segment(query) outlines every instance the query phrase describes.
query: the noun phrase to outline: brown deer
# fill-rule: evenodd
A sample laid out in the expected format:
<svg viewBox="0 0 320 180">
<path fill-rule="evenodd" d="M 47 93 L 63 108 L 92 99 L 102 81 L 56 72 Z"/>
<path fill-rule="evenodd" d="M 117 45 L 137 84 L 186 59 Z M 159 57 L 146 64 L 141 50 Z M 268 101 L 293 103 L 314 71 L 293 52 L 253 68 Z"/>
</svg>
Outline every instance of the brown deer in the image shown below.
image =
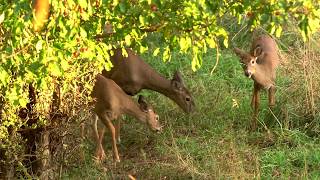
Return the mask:
<svg viewBox="0 0 320 180">
<path fill-rule="evenodd" d="M 177 71 L 171 81 L 165 78 L 157 72 L 149 65 L 131 50 L 130 49 L 126 49 L 128 57 L 124 57 L 122 54 L 122 48 L 112 50 L 115 54 L 111 57 L 111 61 L 114 67 L 109 71 L 103 70 L 102 75 L 113 80 L 129 95 L 135 95 L 143 89 L 149 89 L 160 93 L 166 96 L 172 100 L 182 108 L 184 112 L 189 113 L 193 111 L 195 104 L 192 97 L 190 93 L 185 86 L 182 79 L 181 74 Z"/>
<path fill-rule="evenodd" d="M 269 106 L 272 107 L 275 105 L 275 93 L 276 89 L 275 85 L 276 73 L 276 69 L 279 64 L 279 60 L 277 44 L 271 37 L 266 35 L 262 35 L 254 40 L 252 44 L 249 54 L 237 48 L 234 49 L 235 54 L 240 57 L 240 60 L 243 65 L 244 72 L 247 77 L 252 78 L 254 82 L 254 86 L 252 99 L 251 104 L 254 110 L 254 116 L 252 122 L 252 129 L 256 129 L 257 125 L 257 117 L 259 105 L 260 101 L 259 92 L 262 88 L 268 90 L 268 94 Z"/>
<path fill-rule="evenodd" d="M 93 110 L 95 113 L 94 132 L 97 143 L 96 156 L 99 159 L 103 159 L 105 155 L 102 145 L 102 141 L 105 128 L 99 134 L 97 124 L 98 117 L 107 128 L 111 131 L 112 143 L 113 155 L 116 162 L 120 162 L 119 154 L 117 149 L 116 140 L 119 136 L 119 130 L 120 126 L 114 127 L 112 121 L 124 114 L 132 116 L 139 120 L 140 122 L 145 123 L 149 126 L 151 130 L 160 131 L 161 127 L 159 121 L 159 117 L 149 105 L 144 101 L 143 96 L 139 96 L 138 104 L 133 100 L 131 96 L 127 95 L 114 81 L 103 76 L 99 74 L 96 77 L 96 81 L 93 89 L 92 96 L 94 100 L 95 105 Z"/>
</svg>

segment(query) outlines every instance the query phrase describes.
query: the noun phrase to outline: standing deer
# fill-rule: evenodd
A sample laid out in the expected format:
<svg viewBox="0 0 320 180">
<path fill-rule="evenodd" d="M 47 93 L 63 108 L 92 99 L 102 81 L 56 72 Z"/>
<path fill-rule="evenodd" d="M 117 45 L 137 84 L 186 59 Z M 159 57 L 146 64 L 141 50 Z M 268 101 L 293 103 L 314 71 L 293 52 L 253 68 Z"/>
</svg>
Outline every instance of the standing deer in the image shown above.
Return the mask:
<svg viewBox="0 0 320 180">
<path fill-rule="evenodd" d="M 95 100 L 95 104 L 94 108 L 95 116 L 94 131 L 97 144 L 96 157 L 99 159 L 103 159 L 105 155 L 102 144 L 103 135 L 105 128 L 99 135 L 97 124 L 98 117 L 102 121 L 105 126 L 109 128 L 110 132 L 111 132 L 112 142 L 113 155 L 116 162 L 120 162 L 119 156 L 116 143 L 116 138 L 119 138 L 120 127 L 118 126 L 114 127 L 112 121 L 116 119 L 121 115 L 126 114 L 134 117 L 140 121 L 140 122 L 145 123 L 149 126 L 151 130 L 160 131 L 161 127 L 159 121 L 159 117 L 149 105 L 144 101 L 143 96 L 139 96 L 138 104 L 133 101 L 132 97 L 126 94 L 114 81 L 103 76 L 99 74 L 96 77 L 96 81 L 93 89 L 92 96 Z"/>
<path fill-rule="evenodd" d="M 123 57 L 121 48 L 113 50 L 115 54 L 111 57 L 111 61 L 114 67 L 109 71 L 103 70 L 102 75 L 113 80 L 129 95 L 135 95 L 143 89 L 149 89 L 160 93 L 166 96 L 172 100 L 182 108 L 184 112 L 189 113 L 193 111 L 195 105 L 192 97 L 190 93 L 185 86 L 182 79 L 181 74 L 177 71 L 171 81 L 165 78 L 157 72 L 149 65 L 131 50 L 126 48 L 129 57 Z"/>
<path fill-rule="evenodd" d="M 275 93 L 276 89 L 275 85 L 276 73 L 276 69 L 279 64 L 278 48 L 276 43 L 270 36 L 264 35 L 255 39 L 252 44 L 249 54 L 237 48 L 234 49 L 235 54 L 240 57 L 240 61 L 243 65 L 244 72 L 247 77 L 252 78 L 254 82 L 254 86 L 252 99 L 251 104 L 254 110 L 254 116 L 252 122 L 252 129 L 256 129 L 257 123 L 257 117 L 260 100 L 259 95 L 259 91 L 263 88 L 268 90 L 268 94 L 269 106 L 272 107 L 275 105 Z"/>
</svg>

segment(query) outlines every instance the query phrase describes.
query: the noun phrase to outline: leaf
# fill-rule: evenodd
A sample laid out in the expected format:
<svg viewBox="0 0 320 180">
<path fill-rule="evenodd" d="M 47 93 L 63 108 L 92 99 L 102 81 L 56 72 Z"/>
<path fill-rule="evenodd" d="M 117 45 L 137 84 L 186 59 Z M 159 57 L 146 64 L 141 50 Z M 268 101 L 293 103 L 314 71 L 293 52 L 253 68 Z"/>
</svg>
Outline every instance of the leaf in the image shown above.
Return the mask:
<svg viewBox="0 0 320 180">
<path fill-rule="evenodd" d="M 167 46 L 164 51 L 163 54 L 163 60 L 164 62 L 169 61 L 170 61 L 171 57 L 170 50 L 168 46 Z"/>
<path fill-rule="evenodd" d="M 282 27 L 280 26 L 276 29 L 276 33 L 275 31 L 276 35 L 275 33 L 276 36 L 278 39 L 281 35 L 282 31 Z"/>
<path fill-rule="evenodd" d="M 20 106 L 22 107 L 26 107 L 26 106 L 28 102 L 29 101 L 25 98 L 19 98 L 19 100 L 18 101 Z"/>
<path fill-rule="evenodd" d="M 214 39 L 212 38 L 206 38 L 206 41 L 210 48 L 215 48 L 216 47 L 216 43 Z"/>
<path fill-rule="evenodd" d="M 43 64 L 38 61 L 36 61 L 32 63 L 28 66 L 28 70 L 34 74 L 38 75 L 40 73 L 38 73 L 40 69 L 43 65 Z"/>
<path fill-rule="evenodd" d="M 119 2 L 119 7 L 121 12 L 124 13 L 126 12 L 126 6 L 125 2 L 121 2 L 120 4 Z"/>
<path fill-rule="evenodd" d="M 122 53 L 123 57 L 126 57 L 124 58 L 128 57 L 128 54 L 125 48 L 122 48 Z"/>
<path fill-rule="evenodd" d="M 79 0 L 79 4 L 82 8 L 86 8 L 87 6 L 87 1 L 85 0 Z"/>
<path fill-rule="evenodd" d="M 0 24 L 4 21 L 5 17 L 4 11 L 0 16 Z"/>
<path fill-rule="evenodd" d="M 48 66 L 49 73 L 50 71 L 53 76 L 57 76 L 58 77 L 62 75 L 62 73 L 60 67 L 57 63 L 53 62 L 54 63 L 50 63 Z"/>
<path fill-rule="evenodd" d="M 276 29 L 275 25 L 271 23 L 271 27 L 270 34 L 274 34 L 274 33 Z"/>
<path fill-rule="evenodd" d="M 131 44 L 131 35 L 129 34 L 128 33 L 125 37 L 125 42 L 127 46 L 130 46 Z"/>
<path fill-rule="evenodd" d="M 140 53 L 143 53 L 148 50 L 148 47 L 140 46 Z"/>
<path fill-rule="evenodd" d="M 87 39 L 87 32 L 82 28 L 80 28 L 80 36 L 85 39 L 86 37 Z"/>
<path fill-rule="evenodd" d="M 159 54 L 160 50 L 160 48 L 156 48 L 153 53 L 153 56 L 157 56 Z"/>
<path fill-rule="evenodd" d="M 42 48 L 42 44 L 43 42 L 44 41 L 40 40 L 36 43 L 36 50 L 38 54 Z"/>
<path fill-rule="evenodd" d="M 139 21 L 142 26 L 146 25 L 145 24 L 145 21 L 144 16 L 140 15 L 139 17 Z"/>
<path fill-rule="evenodd" d="M 68 70 L 70 66 L 67 60 L 68 59 L 63 58 L 62 60 L 61 58 L 61 67 L 64 71 Z"/>
<path fill-rule="evenodd" d="M 6 70 L 2 67 L 0 65 L 0 80 L 3 86 L 6 86 L 7 84 L 7 82 L 9 75 Z"/>
<path fill-rule="evenodd" d="M 191 38 L 189 37 L 184 37 L 186 38 L 183 37 L 181 38 L 180 39 L 179 43 L 181 50 L 181 51 L 186 52 L 191 46 Z"/>
<path fill-rule="evenodd" d="M 224 39 L 223 43 L 226 48 L 228 48 L 228 38 L 227 37 L 225 38 Z"/>
</svg>

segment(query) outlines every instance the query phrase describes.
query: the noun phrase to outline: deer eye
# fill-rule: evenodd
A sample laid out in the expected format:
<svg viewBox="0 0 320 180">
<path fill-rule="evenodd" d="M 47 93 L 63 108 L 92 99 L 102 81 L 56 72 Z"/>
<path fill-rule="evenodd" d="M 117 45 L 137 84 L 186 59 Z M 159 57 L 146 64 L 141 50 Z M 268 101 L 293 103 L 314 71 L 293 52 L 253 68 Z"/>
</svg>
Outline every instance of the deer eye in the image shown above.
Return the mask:
<svg viewBox="0 0 320 180">
<path fill-rule="evenodd" d="M 256 62 L 253 60 L 251 60 L 251 64 L 254 64 Z"/>
</svg>

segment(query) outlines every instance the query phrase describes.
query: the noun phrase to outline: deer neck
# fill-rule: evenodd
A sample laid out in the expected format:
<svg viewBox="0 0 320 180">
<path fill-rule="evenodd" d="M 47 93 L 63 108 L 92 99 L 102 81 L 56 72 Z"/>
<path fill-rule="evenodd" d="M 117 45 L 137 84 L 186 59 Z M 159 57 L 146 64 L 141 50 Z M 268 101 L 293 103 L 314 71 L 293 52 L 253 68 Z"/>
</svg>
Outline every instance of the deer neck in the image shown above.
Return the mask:
<svg viewBox="0 0 320 180">
<path fill-rule="evenodd" d="M 145 73 L 147 74 L 144 84 L 143 82 L 143 86 L 145 89 L 149 89 L 155 91 L 156 91 L 172 99 L 172 91 L 171 80 L 169 80 L 162 76 L 158 73 L 151 69 L 150 69 Z"/>
<path fill-rule="evenodd" d="M 254 75 L 254 80 L 264 87 L 265 89 L 269 89 L 272 86 L 274 86 L 274 73 L 268 69 L 267 70 L 264 66 L 260 65 L 256 67 L 256 73 Z"/>
<path fill-rule="evenodd" d="M 146 122 L 147 121 L 147 117 L 145 112 L 144 112 L 140 109 L 138 104 L 137 104 L 133 101 L 127 101 L 125 104 L 123 109 L 124 113 L 134 117 L 142 122 Z"/>
</svg>

